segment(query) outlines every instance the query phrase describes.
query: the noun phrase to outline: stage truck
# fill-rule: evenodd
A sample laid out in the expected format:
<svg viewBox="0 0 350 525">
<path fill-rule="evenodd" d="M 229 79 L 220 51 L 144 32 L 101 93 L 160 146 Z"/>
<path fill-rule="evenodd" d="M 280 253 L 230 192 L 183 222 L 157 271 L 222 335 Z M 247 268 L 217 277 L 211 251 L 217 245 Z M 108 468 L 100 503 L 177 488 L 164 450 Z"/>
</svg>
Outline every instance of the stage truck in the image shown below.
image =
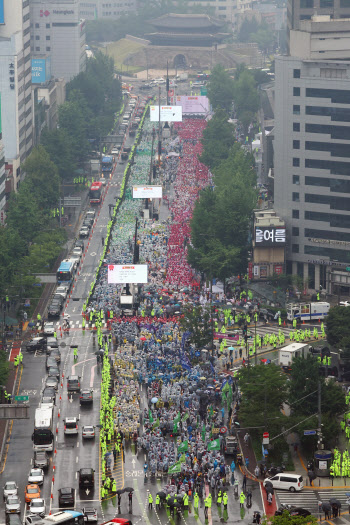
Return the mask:
<svg viewBox="0 0 350 525">
<path fill-rule="evenodd" d="M 321 302 L 301 303 L 297 303 L 293 304 L 291 303 L 286 305 L 287 315 L 287 319 L 291 322 L 295 319 L 298 321 L 316 321 L 325 319 L 328 314 L 330 307 L 329 303 L 319 301 Z"/>
</svg>

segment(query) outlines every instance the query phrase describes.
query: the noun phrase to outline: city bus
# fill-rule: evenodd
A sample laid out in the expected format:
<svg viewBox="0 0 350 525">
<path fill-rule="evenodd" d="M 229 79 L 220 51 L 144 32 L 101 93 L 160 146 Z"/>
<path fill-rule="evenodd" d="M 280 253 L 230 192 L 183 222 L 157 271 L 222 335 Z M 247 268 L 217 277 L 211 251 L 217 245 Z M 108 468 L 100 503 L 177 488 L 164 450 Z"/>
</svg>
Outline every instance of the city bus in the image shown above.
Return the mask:
<svg viewBox="0 0 350 525">
<path fill-rule="evenodd" d="M 52 430 L 53 428 L 53 404 L 42 404 L 36 409 L 35 414 L 34 431 L 32 435 L 33 445 L 34 451 L 47 451 L 49 452 L 53 450 L 53 444 L 54 438 Z"/>
<path fill-rule="evenodd" d="M 113 156 L 105 156 L 102 158 L 101 165 L 102 175 L 107 174 L 109 175 L 113 170 L 113 164 L 114 160 Z"/>
<path fill-rule="evenodd" d="M 89 193 L 90 203 L 91 204 L 100 204 L 102 199 L 103 189 L 103 187 L 102 182 L 95 182 L 91 185 Z"/>
<path fill-rule="evenodd" d="M 109 521 L 102 524 L 100 525 L 111 525 L 115 524 L 124 525 L 132 525 L 132 523 L 130 520 L 121 518 L 114 518 Z"/>
<path fill-rule="evenodd" d="M 65 260 L 61 262 L 60 266 L 57 271 L 57 282 L 58 284 L 65 283 L 70 283 L 72 282 L 75 271 L 75 260 L 66 259 Z"/>
<path fill-rule="evenodd" d="M 47 515 L 39 521 L 40 525 L 84 525 L 84 516 L 82 512 L 70 510 L 63 510 L 49 515 Z"/>
</svg>

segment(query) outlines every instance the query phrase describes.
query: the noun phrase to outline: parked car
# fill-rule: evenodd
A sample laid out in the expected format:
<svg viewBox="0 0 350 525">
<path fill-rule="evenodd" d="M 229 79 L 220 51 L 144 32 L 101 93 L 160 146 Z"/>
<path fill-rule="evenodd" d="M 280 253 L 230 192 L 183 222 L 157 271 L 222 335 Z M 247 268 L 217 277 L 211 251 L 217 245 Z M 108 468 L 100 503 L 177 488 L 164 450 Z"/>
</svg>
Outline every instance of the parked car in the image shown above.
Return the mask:
<svg viewBox="0 0 350 525">
<path fill-rule="evenodd" d="M 45 322 L 43 332 L 43 334 L 49 336 L 53 336 L 55 332 L 54 322 Z"/>
<path fill-rule="evenodd" d="M 89 488 L 94 487 L 95 480 L 94 477 L 94 473 L 95 471 L 91 468 L 81 468 L 78 473 L 79 483 L 79 488 Z"/>
<path fill-rule="evenodd" d="M 38 468 L 32 468 L 29 473 L 28 478 L 28 483 L 31 484 L 33 483 L 39 485 L 39 486 L 43 484 L 44 480 L 44 473 L 42 469 Z"/>
<path fill-rule="evenodd" d="M 3 499 L 6 500 L 7 496 L 17 495 L 18 493 L 18 487 L 16 482 L 14 481 L 7 481 L 4 486 L 3 489 Z"/>
<path fill-rule="evenodd" d="M 96 509 L 92 507 L 83 507 L 82 510 L 82 512 L 84 516 L 84 521 L 87 522 L 97 522 L 98 518 Z"/>
<path fill-rule="evenodd" d="M 57 392 L 58 388 L 59 380 L 58 381 L 57 377 L 52 376 L 48 376 L 45 381 L 45 387 L 52 388 L 54 388 Z"/>
<path fill-rule="evenodd" d="M 47 347 L 56 348 L 58 348 L 58 340 L 54 337 L 48 337 L 46 341 Z"/>
<path fill-rule="evenodd" d="M 26 503 L 30 503 L 32 499 L 39 498 L 41 494 L 39 486 L 36 484 L 28 484 L 25 488 L 25 501 Z"/>
<path fill-rule="evenodd" d="M 49 458 L 48 454 L 44 451 L 34 451 L 34 456 L 33 463 L 34 467 L 39 468 L 44 470 L 48 469 L 49 465 Z"/>
<path fill-rule="evenodd" d="M 59 380 L 60 376 L 60 371 L 57 365 L 53 366 L 50 366 L 48 370 L 48 376 L 51 376 Z"/>
<path fill-rule="evenodd" d="M 86 217 L 92 218 L 94 219 L 96 215 L 96 211 L 92 209 L 89 209 L 86 213 Z"/>
<path fill-rule="evenodd" d="M 50 387 L 44 387 L 42 394 L 42 402 L 44 402 L 43 399 L 45 399 L 45 403 L 51 402 L 55 404 L 56 392 L 54 388 Z M 50 401 L 48 401 L 46 400 L 50 399 Z"/>
<path fill-rule="evenodd" d="M 77 247 L 82 248 L 80 249 L 84 250 L 84 241 L 81 239 L 77 239 L 75 242 L 74 246 Z"/>
<path fill-rule="evenodd" d="M 84 425 L 82 428 L 82 438 L 85 439 L 94 439 L 95 437 L 95 427 L 90 425 Z"/>
<path fill-rule="evenodd" d="M 47 371 L 51 366 L 56 366 L 57 364 L 55 358 L 50 355 L 48 355 L 46 359 L 46 367 Z"/>
<path fill-rule="evenodd" d="M 31 515 L 27 515 L 25 521 L 25 525 L 34 525 L 38 522 L 42 520 L 42 517 L 36 514 L 29 514 Z M 18 524 L 14 524 L 12 525 L 16 525 Z M 11 525 L 13 524 L 8 524 Z M 21 523 L 22 525 L 22 522 Z"/>
<path fill-rule="evenodd" d="M 48 308 L 48 314 L 47 314 L 49 319 L 57 318 L 60 316 L 61 310 L 62 309 L 61 304 L 56 301 L 50 304 Z"/>
<path fill-rule="evenodd" d="M 21 503 L 20 499 L 19 499 L 18 495 L 10 495 L 6 497 L 5 506 L 5 513 L 20 513 Z"/>
<path fill-rule="evenodd" d="M 61 354 L 59 349 L 58 348 L 54 348 L 48 347 L 47 350 L 47 354 L 56 361 L 57 365 L 60 364 L 61 360 Z"/>
<path fill-rule="evenodd" d="M 46 508 L 45 499 L 41 498 L 36 498 L 31 501 L 30 505 L 30 509 L 29 509 L 31 514 L 35 514 L 39 515 L 44 516 L 46 512 Z"/>
<path fill-rule="evenodd" d="M 69 487 L 65 487 L 58 490 L 58 499 L 59 507 L 68 506 L 74 506 L 75 502 L 75 492 L 73 488 Z"/>
<path fill-rule="evenodd" d="M 22 525 L 22 520 L 19 514 L 15 514 L 15 513 L 13 514 L 6 514 L 6 525 Z M 31 525 L 30 523 L 26 524 L 27 525 Z"/>
<path fill-rule="evenodd" d="M 64 421 L 64 434 L 67 435 L 77 435 L 78 433 L 78 419 L 75 417 L 66 417 Z"/>
<path fill-rule="evenodd" d="M 81 238 L 85 238 L 89 237 L 89 228 L 85 227 L 87 226 L 82 226 L 79 231 L 79 237 Z"/>
</svg>

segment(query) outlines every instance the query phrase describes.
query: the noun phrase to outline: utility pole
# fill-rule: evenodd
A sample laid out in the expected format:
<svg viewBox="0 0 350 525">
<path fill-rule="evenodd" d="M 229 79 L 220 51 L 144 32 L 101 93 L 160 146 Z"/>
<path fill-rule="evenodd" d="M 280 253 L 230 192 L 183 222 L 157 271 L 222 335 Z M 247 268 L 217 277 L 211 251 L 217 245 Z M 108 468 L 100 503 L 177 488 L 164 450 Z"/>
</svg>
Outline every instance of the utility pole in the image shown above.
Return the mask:
<svg viewBox="0 0 350 525">
<path fill-rule="evenodd" d="M 322 425 L 321 420 L 322 416 L 321 407 L 321 382 L 319 377 L 318 382 L 318 430 L 317 428 L 318 436 L 318 449 L 322 448 Z"/>
<path fill-rule="evenodd" d="M 161 158 L 161 148 L 162 150 L 161 141 L 161 87 L 159 84 L 159 98 L 158 96 L 159 104 L 159 112 L 158 131 L 158 148 L 159 162 L 159 166 L 160 168 Z"/>
<path fill-rule="evenodd" d="M 139 256 L 137 240 L 138 223 L 138 219 L 136 216 L 135 221 L 135 234 L 134 245 L 133 264 L 135 264 L 139 262 Z"/>
<path fill-rule="evenodd" d="M 167 105 L 169 105 L 169 76 L 168 63 L 168 59 L 167 62 L 167 69 L 166 86 L 166 92 L 167 90 L 166 97 Z"/>
</svg>

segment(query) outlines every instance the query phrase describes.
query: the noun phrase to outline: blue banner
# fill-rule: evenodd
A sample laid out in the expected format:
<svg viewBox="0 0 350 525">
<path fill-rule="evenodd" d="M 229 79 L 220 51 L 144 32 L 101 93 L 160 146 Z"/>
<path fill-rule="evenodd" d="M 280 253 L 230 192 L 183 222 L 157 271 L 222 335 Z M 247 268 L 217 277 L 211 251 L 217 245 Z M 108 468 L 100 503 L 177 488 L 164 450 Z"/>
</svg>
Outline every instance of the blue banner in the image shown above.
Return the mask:
<svg viewBox="0 0 350 525">
<path fill-rule="evenodd" d="M 4 16 L 4 0 L 0 0 L 0 24 L 4 24 L 5 23 Z"/>
</svg>

